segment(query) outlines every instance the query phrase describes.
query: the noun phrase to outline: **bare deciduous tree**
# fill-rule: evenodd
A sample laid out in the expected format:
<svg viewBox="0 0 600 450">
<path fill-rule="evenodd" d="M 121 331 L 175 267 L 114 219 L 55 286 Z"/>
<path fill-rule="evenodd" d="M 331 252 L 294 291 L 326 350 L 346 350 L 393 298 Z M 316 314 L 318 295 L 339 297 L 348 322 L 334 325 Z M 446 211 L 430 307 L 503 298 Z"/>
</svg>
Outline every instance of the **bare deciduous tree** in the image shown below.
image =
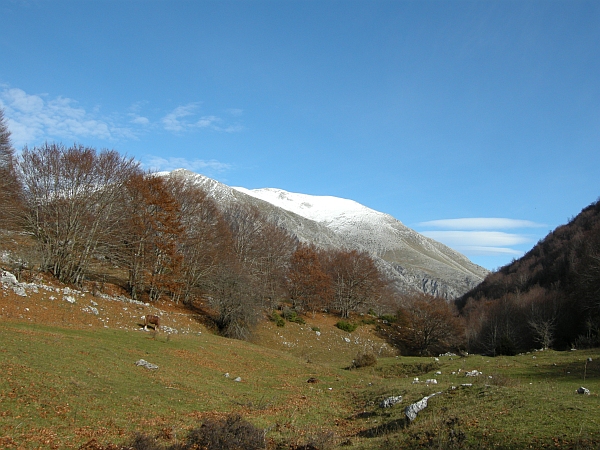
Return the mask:
<svg viewBox="0 0 600 450">
<path fill-rule="evenodd" d="M 248 273 L 236 259 L 232 258 L 228 261 L 222 261 L 216 276 L 212 278 L 211 294 L 208 301 L 214 312 L 215 321 L 222 335 L 230 338 L 247 340 L 250 336 L 252 330 L 258 321 L 261 309 L 259 299 L 252 291 L 252 284 L 248 278 Z"/>
<path fill-rule="evenodd" d="M 95 149 L 78 145 L 67 148 L 60 144 L 47 144 L 29 149 L 25 147 L 17 164 L 18 174 L 22 183 L 25 208 L 24 217 L 27 228 L 35 237 L 42 262 L 42 270 L 47 270 L 63 282 L 81 284 L 97 251 L 104 246 L 110 247 L 122 220 L 120 216 L 114 214 L 115 208 L 120 202 L 124 186 L 131 177 L 139 171 L 138 162 L 122 157 L 115 151 L 104 150 L 97 154 Z"/>
<path fill-rule="evenodd" d="M 264 306 L 272 307 L 276 298 L 285 292 L 285 277 L 291 256 L 295 248 L 296 242 L 286 231 L 266 219 L 256 207 L 241 204 L 237 204 L 225 211 L 225 217 L 230 227 L 234 242 L 233 248 L 236 255 L 248 274 L 254 290 L 263 302 Z"/>
<path fill-rule="evenodd" d="M 548 349 L 553 345 L 559 311 L 559 305 L 558 292 L 554 291 L 548 292 L 538 286 L 529 291 L 527 297 L 529 304 L 529 312 L 527 315 L 527 322 L 533 334 L 533 340 L 542 346 L 543 349 Z"/>
<path fill-rule="evenodd" d="M 385 286 L 384 281 L 372 258 L 365 252 L 354 250 L 346 251 L 340 250 L 329 251 L 326 265 L 327 271 L 333 282 L 333 307 L 338 310 L 343 318 L 348 318 L 350 313 L 364 309 L 377 302 L 383 293 Z"/>
<path fill-rule="evenodd" d="M 182 257 L 182 263 L 179 272 L 179 285 L 180 289 L 175 298 L 176 302 L 180 300 L 189 305 L 193 304 L 193 299 L 209 292 L 215 278 L 219 273 L 219 266 L 230 258 L 230 254 L 233 244 L 231 233 L 222 215 L 214 201 L 208 197 L 207 193 L 193 183 L 184 179 L 171 177 L 167 182 L 167 187 L 174 198 L 178 200 L 182 232 L 179 238 L 179 251 Z"/>
<path fill-rule="evenodd" d="M 406 348 L 421 355 L 427 355 L 432 349 L 437 352 L 455 348 L 464 342 L 464 327 L 452 305 L 448 304 L 444 299 L 435 297 L 425 294 L 419 294 L 407 299 L 403 308 L 398 312 L 399 322 L 398 330 L 400 339 Z"/>
</svg>

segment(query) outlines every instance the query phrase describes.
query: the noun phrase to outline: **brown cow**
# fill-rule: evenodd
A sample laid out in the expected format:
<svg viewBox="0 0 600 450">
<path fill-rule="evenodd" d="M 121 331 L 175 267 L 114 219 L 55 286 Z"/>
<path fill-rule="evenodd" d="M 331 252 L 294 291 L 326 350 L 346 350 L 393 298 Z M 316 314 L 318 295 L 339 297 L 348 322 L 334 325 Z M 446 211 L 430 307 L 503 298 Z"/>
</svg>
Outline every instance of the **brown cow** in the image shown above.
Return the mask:
<svg viewBox="0 0 600 450">
<path fill-rule="evenodd" d="M 155 331 L 159 330 L 160 326 L 160 317 L 156 315 L 151 315 L 149 314 L 144 317 L 144 330 L 148 331 L 148 325 L 154 325 L 154 329 Z"/>
</svg>

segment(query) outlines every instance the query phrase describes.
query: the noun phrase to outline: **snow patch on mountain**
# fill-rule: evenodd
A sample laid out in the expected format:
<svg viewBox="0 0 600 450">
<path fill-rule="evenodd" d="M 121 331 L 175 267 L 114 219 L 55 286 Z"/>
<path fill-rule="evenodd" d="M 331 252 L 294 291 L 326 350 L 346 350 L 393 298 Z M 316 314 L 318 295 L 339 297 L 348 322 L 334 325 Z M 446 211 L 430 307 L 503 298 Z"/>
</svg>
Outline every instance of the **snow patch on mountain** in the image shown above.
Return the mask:
<svg viewBox="0 0 600 450">
<path fill-rule="evenodd" d="M 265 201 L 286 210 L 297 214 L 308 219 L 316 221 L 327 225 L 336 224 L 339 226 L 346 224 L 351 225 L 356 218 L 360 218 L 363 220 L 371 219 L 378 222 L 382 217 L 388 215 L 371 209 L 355 201 L 347 199 L 330 196 L 316 196 L 312 195 L 288 192 L 280 189 L 270 188 L 254 189 L 252 190 L 240 187 L 233 187 L 237 190 L 246 194 Z"/>
</svg>

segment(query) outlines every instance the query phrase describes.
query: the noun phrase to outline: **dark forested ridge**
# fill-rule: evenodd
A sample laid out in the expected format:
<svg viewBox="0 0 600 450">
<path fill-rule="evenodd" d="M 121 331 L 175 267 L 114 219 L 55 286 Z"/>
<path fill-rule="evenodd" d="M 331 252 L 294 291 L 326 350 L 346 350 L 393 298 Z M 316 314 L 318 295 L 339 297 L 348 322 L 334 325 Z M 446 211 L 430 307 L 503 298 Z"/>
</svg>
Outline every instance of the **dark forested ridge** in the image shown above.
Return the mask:
<svg viewBox="0 0 600 450">
<path fill-rule="evenodd" d="M 562 348 L 598 345 L 600 325 L 600 199 L 584 209 L 566 225 L 558 227 L 521 258 L 488 275 L 481 284 L 456 300 L 456 304 L 468 321 L 469 344 L 472 349 L 492 353 L 510 353 L 536 346 Z"/>
</svg>

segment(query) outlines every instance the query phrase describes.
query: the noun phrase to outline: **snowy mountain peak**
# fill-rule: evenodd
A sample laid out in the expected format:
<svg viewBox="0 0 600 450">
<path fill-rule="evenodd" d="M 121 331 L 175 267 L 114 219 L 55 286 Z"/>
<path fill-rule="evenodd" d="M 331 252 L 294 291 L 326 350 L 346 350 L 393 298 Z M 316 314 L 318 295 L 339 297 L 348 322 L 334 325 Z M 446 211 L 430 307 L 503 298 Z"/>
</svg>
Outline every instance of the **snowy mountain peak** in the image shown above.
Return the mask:
<svg viewBox="0 0 600 450">
<path fill-rule="evenodd" d="M 330 196 L 319 196 L 288 192 L 282 189 L 270 188 L 254 189 L 252 190 L 240 187 L 233 187 L 238 191 L 267 202 L 308 219 L 321 223 L 328 224 L 352 219 L 373 220 L 380 221 L 392 217 L 388 215 L 371 209 L 353 200 Z"/>
</svg>

